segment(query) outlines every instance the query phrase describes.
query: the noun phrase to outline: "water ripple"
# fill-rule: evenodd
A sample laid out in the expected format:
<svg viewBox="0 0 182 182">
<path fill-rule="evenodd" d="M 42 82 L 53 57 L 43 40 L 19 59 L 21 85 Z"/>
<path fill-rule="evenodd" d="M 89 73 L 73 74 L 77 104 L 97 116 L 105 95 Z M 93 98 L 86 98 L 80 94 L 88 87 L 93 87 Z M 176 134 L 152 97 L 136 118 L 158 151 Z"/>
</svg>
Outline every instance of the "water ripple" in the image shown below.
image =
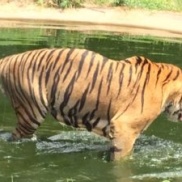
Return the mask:
<svg viewBox="0 0 182 182">
<path fill-rule="evenodd" d="M 101 137 L 85 131 L 77 132 L 78 131 L 74 131 L 64 132 L 64 131 L 60 133 L 60 134 L 52 136 L 48 138 L 48 141 L 40 141 L 36 143 L 36 147 L 39 152 L 48 153 L 63 153 L 78 152 L 87 150 L 91 150 L 104 151 L 108 149 L 108 141 Z"/>
<path fill-rule="evenodd" d="M 177 171 L 176 170 L 172 171 L 163 172 L 157 173 L 151 173 L 140 175 L 136 175 L 132 177 L 132 179 L 145 180 L 147 181 L 147 179 L 153 179 L 151 178 L 155 179 L 153 178 L 162 179 L 177 178 L 182 178 L 182 167 L 181 170 Z"/>
</svg>

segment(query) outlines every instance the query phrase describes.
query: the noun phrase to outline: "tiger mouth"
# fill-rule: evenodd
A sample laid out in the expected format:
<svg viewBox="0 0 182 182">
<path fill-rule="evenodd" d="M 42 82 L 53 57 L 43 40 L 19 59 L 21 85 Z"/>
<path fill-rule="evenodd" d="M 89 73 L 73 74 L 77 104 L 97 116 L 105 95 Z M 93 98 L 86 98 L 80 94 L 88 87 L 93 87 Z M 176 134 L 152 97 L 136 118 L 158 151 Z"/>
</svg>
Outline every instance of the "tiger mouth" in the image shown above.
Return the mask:
<svg viewBox="0 0 182 182">
<path fill-rule="evenodd" d="M 171 108 L 172 108 L 172 106 L 174 105 L 170 104 L 165 108 L 165 111 L 164 111 L 170 118 L 178 121 L 182 121 L 182 109 L 179 109 L 173 112 Z"/>
<path fill-rule="evenodd" d="M 172 108 L 172 104 L 168 104 L 170 105 L 166 106 L 164 112 L 168 114 L 172 113 L 170 111 L 171 106 Z"/>
<path fill-rule="evenodd" d="M 181 121 L 182 121 L 182 113 L 179 113 L 178 116 L 178 120 Z"/>
<path fill-rule="evenodd" d="M 171 114 L 171 116 L 175 118 L 176 116 L 177 121 L 182 121 L 182 110 L 180 110 L 182 109 L 178 110 Z M 168 114 L 170 115 L 170 111 Z"/>
</svg>

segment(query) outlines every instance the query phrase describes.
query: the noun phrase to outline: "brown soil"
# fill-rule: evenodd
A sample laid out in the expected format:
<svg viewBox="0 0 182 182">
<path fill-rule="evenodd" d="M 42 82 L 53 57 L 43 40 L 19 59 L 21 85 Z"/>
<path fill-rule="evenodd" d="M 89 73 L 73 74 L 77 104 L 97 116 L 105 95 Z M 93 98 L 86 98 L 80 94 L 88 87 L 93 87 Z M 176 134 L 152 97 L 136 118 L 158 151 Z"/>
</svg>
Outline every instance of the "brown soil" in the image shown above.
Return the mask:
<svg viewBox="0 0 182 182">
<path fill-rule="evenodd" d="M 2 0 L 0 4 L 0 27 L 19 26 L 23 27 L 38 26 L 41 24 L 42 27 L 53 26 L 58 29 L 62 25 L 68 25 L 65 26 L 73 29 L 88 30 L 101 30 L 117 32 L 124 32 L 132 34 L 149 35 L 163 36 L 170 37 L 182 37 L 182 13 L 173 12 L 157 11 L 152 11 L 133 9 L 129 9 L 121 7 L 115 8 L 103 8 L 91 6 L 87 5 L 87 6 L 83 8 L 61 10 L 63 9 L 49 8 L 41 7 L 34 4 L 33 1 L 19 0 L 10 1 L 6 0 Z"/>
</svg>

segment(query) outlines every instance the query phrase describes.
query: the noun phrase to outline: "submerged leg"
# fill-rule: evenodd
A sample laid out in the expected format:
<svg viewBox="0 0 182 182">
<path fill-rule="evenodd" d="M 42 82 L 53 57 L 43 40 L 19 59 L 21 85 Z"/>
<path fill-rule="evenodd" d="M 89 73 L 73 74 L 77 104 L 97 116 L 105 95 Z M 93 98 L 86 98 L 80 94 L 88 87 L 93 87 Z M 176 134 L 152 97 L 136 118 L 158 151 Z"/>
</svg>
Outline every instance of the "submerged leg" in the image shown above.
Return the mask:
<svg viewBox="0 0 182 182">
<path fill-rule="evenodd" d="M 126 124 L 120 117 L 119 120 L 117 120 L 111 121 L 110 132 L 109 136 L 111 140 L 110 159 L 113 160 L 119 160 L 127 156 L 132 152 L 133 146 L 140 133 L 139 128 L 136 128 L 126 122 Z"/>
</svg>

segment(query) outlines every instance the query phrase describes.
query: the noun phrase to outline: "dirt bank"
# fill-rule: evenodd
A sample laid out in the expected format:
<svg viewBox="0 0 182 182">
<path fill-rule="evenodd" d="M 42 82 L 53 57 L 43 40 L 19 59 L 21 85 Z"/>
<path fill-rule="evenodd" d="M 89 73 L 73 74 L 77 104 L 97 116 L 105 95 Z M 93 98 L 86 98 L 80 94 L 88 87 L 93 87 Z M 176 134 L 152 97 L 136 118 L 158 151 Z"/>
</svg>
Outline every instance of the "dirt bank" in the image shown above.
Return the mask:
<svg viewBox="0 0 182 182">
<path fill-rule="evenodd" d="M 29 4 L 25 6 L 19 5 L 15 3 L 11 3 L 7 4 L 0 4 L 0 27 L 19 26 L 29 27 L 40 25 L 43 27 L 54 26 L 54 28 L 58 28 L 62 25 L 66 25 L 66 27 L 71 27 L 72 29 L 89 30 L 102 30 L 118 32 L 127 32 L 133 34 L 145 34 L 153 35 L 171 37 L 182 37 L 182 13 L 171 12 L 139 10 L 122 8 L 108 8 L 90 7 L 88 6 L 84 8 L 60 10 L 60 9 L 40 7 L 33 4 Z"/>
</svg>

